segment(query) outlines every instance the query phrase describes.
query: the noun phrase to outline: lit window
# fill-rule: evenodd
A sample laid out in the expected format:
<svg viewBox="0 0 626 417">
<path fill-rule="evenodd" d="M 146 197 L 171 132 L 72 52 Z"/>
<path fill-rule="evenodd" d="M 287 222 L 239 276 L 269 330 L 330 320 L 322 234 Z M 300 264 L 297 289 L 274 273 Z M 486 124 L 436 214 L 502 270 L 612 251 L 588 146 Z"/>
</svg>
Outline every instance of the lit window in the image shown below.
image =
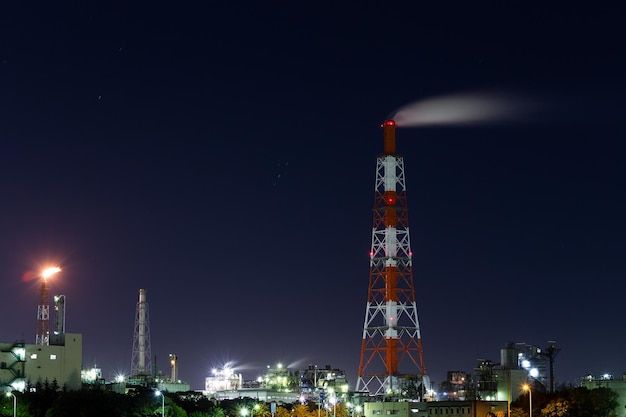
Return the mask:
<svg viewBox="0 0 626 417">
<path fill-rule="evenodd" d="M 37 354 L 35 353 L 33 353 L 30 355 L 30 359 L 37 359 Z"/>
<path fill-rule="evenodd" d="M 57 359 L 57 355 L 55 354 L 51 354 L 50 356 L 50 360 L 55 360 Z"/>
</svg>

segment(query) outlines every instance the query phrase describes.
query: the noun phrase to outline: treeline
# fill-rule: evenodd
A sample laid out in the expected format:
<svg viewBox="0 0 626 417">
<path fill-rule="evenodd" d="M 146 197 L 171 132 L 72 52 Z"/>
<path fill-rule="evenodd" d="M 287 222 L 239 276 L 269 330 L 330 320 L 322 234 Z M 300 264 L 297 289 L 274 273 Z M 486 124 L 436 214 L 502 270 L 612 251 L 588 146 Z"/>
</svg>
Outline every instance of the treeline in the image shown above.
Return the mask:
<svg viewBox="0 0 626 417">
<path fill-rule="evenodd" d="M 110 391 L 101 386 L 84 386 L 80 391 L 69 391 L 59 390 L 55 384 L 45 385 L 24 393 L 14 392 L 17 404 L 17 417 L 151 417 L 160 416 L 163 411 L 166 417 L 272 417 L 270 405 L 250 398 L 231 400 L 214 401 L 199 393 L 194 392 L 174 393 L 164 393 L 164 397 L 157 395 L 155 390 L 141 387 L 136 387 L 123 394 Z M 275 417 L 348 417 L 348 411 L 339 403 L 329 414 L 323 409 L 319 409 L 316 403 L 311 403 L 277 407 Z M 0 399 L 0 416 L 13 416 L 13 397 L 2 395 Z"/>
<path fill-rule="evenodd" d="M 166 417 L 272 417 L 271 408 L 269 404 L 250 398 L 231 400 L 214 401 L 199 393 L 194 392 L 174 393 L 164 393 L 164 398 L 156 394 L 155 390 L 141 387 L 133 388 L 125 394 L 116 393 L 105 389 L 101 386 L 85 386 L 79 391 L 69 391 L 59 390 L 55 384 L 38 387 L 34 390 L 28 390 L 24 393 L 14 392 L 17 409 L 16 417 L 158 417 L 163 412 Z M 536 390 L 532 392 L 532 401 L 527 393 L 511 403 L 511 417 L 528 417 L 530 404 L 532 403 L 532 417 L 608 417 L 615 416 L 618 405 L 616 392 L 603 387 L 590 390 L 583 387 L 571 387 L 558 390 L 554 393 L 546 393 Z M 313 401 L 302 404 L 276 406 L 274 417 L 348 417 L 353 414 L 341 403 L 328 410 L 321 408 Z M 13 416 L 14 397 L 10 394 L 0 396 L 0 416 Z"/>
<path fill-rule="evenodd" d="M 551 417 L 609 417 L 618 415 L 617 410 L 618 404 L 617 400 L 618 396 L 616 392 L 606 387 L 600 387 L 593 389 L 588 389 L 584 387 L 571 387 L 560 389 L 553 393 L 546 393 L 539 390 L 533 390 L 530 394 L 526 393 L 511 403 L 511 417 L 526 417 L 530 416 L 529 409 L 532 402 L 532 416 Z"/>
</svg>

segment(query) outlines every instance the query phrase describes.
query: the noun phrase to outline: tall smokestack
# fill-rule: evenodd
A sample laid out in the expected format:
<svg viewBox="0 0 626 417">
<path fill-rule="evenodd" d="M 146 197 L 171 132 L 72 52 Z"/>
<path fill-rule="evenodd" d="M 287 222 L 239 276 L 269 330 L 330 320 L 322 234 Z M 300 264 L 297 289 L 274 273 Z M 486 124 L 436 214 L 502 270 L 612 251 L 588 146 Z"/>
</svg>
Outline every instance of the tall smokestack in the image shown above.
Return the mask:
<svg viewBox="0 0 626 417">
<path fill-rule="evenodd" d="M 53 332 L 50 338 L 50 345 L 65 345 L 65 301 L 65 295 L 55 295 L 53 298 L 54 302 L 55 320 L 55 324 Z"/>
<path fill-rule="evenodd" d="M 388 120 L 382 124 L 384 140 L 384 154 L 378 157 L 375 176 L 375 200 L 370 257 L 370 270 L 368 296 L 361 346 L 361 355 L 356 391 L 367 392 L 372 396 L 389 395 L 400 395 L 409 384 L 417 384 L 428 388 L 430 384 L 424 365 L 412 267 L 412 251 L 410 245 L 408 213 L 403 157 L 396 155 L 395 136 L 396 121 Z M 423 389 L 418 397 L 423 401 L 424 393 Z"/>
<path fill-rule="evenodd" d="M 137 302 L 133 344 L 133 348 L 131 364 L 131 376 L 149 376 L 151 373 L 151 353 L 150 338 L 149 315 L 149 310 L 147 300 L 147 289 L 139 289 L 139 301 Z"/>
<path fill-rule="evenodd" d="M 396 151 L 395 142 L 395 132 L 396 124 L 394 120 L 387 120 L 382 124 L 384 135 L 384 153 L 387 155 L 394 155 Z"/>
<path fill-rule="evenodd" d="M 178 379 L 178 374 L 177 355 L 173 354 L 170 354 L 169 357 L 170 357 L 171 375 L 171 382 L 175 383 Z"/>
</svg>

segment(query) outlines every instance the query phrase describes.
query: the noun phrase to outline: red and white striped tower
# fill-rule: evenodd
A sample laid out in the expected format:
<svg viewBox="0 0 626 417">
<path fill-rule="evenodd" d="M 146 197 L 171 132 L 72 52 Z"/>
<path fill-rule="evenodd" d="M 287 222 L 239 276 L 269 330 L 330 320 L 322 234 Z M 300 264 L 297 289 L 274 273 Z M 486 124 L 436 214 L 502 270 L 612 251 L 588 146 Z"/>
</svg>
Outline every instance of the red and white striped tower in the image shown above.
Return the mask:
<svg viewBox="0 0 626 417">
<path fill-rule="evenodd" d="M 406 381 L 411 378 L 419 384 L 425 381 L 425 370 L 413 279 L 404 167 L 403 158 L 395 154 L 395 121 L 387 120 L 382 125 L 384 133 L 384 154 L 377 158 L 374 212 L 370 258 L 370 272 L 368 297 L 363 331 L 358 378 L 356 389 L 374 395 L 395 395 L 406 389 Z"/>
<path fill-rule="evenodd" d="M 50 313 L 48 279 L 55 274 L 61 271 L 61 267 L 49 267 L 42 271 L 40 278 L 41 279 L 40 304 L 38 305 L 37 318 L 36 345 L 49 345 L 50 334 L 49 311 Z"/>
<path fill-rule="evenodd" d="M 37 320 L 36 345 L 49 345 L 49 308 L 50 310 L 49 301 L 49 294 L 47 282 L 47 277 L 41 277 L 40 305 L 38 305 Z"/>
</svg>

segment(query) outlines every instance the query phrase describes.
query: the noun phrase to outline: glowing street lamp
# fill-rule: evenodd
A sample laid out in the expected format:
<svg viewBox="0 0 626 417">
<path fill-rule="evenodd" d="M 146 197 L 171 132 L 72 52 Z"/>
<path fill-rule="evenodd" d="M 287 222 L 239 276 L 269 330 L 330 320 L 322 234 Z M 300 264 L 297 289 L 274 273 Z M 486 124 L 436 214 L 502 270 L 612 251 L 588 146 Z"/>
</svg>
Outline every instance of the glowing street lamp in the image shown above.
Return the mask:
<svg viewBox="0 0 626 417">
<path fill-rule="evenodd" d="M 524 384 L 522 387 L 524 391 L 528 391 L 529 395 L 529 417 L 532 417 L 532 392 L 531 388 L 529 384 Z"/>
<path fill-rule="evenodd" d="M 16 395 L 12 392 L 7 392 L 6 395 L 7 397 L 12 396 L 13 396 L 13 417 L 16 417 L 17 401 Z"/>
<path fill-rule="evenodd" d="M 159 390 L 156 390 L 155 392 L 155 396 L 161 396 L 162 398 L 162 414 L 161 412 L 162 417 L 165 417 L 164 408 L 164 393 Z"/>
<path fill-rule="evenodd" d="M 336 410 L 337 402 L 337 398 L 333 391 L 332 396 L 329 400 L 330 402 L 333 406 L 333 417 L 336 417 Z"/>
</svg>

